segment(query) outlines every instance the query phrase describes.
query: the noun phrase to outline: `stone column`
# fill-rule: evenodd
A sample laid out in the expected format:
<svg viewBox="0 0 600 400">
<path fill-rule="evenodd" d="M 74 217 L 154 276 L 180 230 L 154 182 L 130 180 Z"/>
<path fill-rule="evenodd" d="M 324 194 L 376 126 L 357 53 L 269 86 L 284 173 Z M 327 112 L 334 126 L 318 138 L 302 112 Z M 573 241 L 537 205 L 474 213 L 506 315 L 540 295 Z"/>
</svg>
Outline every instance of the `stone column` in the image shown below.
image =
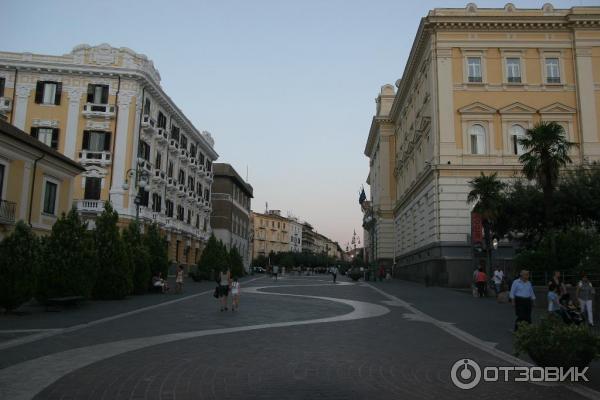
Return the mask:
<svg viewBox="0 0 600 400">
<path fill-rule="evenodd" d="M 68 111 L 66 129 L 64 153 L 68 158 L 77 159 L 76 148 L 77 150 L 77 140 L 78 126 L 80 114 L 80 103 L 81 97 L 84 92 L 84 88 L 78 87 L 67 87 L 62 90 L 68 94 Z"/>
<path fill-rule="evenodd" d="M 29 202 L 30 204 L 31 196 L 30 190 L 33 176 L 32 173 L 33 163 L 29 161 L 25 161 L 23 168 L 23 183 L 21 195 L 21 201 L 19 206 L 18 215 L 18 219 L 28 222 Z M 35 182 L 40 187 L 42 187 L 42 182 Z"/>
<path fill-rule="evenodd" d="M 452 67 L 452 49 L 446 48 L 438 48 L 436 51 L 437 82 L 438 86 L 437 97 L 438 95 L 439 135 L 440 144 L 439 149 L 440 155 L 456 155 L 456 149 L 453 96 L 454 94 L 453 88 Z"/>
<path fill-rule="evenodd" d="M 14 112 L 13 123 L 18 129 L 24 130 L 25 126 L 27 111 L 28 102 L 29 96 L 34 86 L 33 84 L 17 84 L 16 89 L 15 101 L 14 106 Z"/>
<path fill-rule="evenodd" d="M 125 174 L 127 170 L 126 158 L 127 156 L 127 148 L 129 133 L 129 119 L 130 105 L 133 95 L 124 94 L 120 94 L 118 101 L 118 119 L 116 127 L 116 133 L 114 138 L 115 142 L 115 152 L 112 156 L 112 185 L 110 189 L 110 196 L 112 204 L 115 210 L 120 213 L 124 213 L 124 200 L 126 193 L 122 187 L 125 181 Z"/>
</svg>

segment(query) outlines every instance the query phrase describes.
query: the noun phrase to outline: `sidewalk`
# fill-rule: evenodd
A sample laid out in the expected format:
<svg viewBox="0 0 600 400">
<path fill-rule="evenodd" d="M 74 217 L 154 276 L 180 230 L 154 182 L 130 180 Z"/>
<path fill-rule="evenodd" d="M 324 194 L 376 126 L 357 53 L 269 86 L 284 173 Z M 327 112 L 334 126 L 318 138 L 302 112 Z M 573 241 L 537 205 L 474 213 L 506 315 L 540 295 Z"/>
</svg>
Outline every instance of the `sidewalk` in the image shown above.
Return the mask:
<svg viewBox="0 0 600 400">
<path fill-rule="evenodd" d="M 514 356 L 513 339 L 513 330 L 515 318 L 513 305 L 509 304 L 499 304 L 494 297 L 482 298 L 474 298 L 470 291 L 438 287 L 427 287 L 419 283 L 397 280 L 387 282 L 368 282 L 384 291 L 410 303 L 419 310 L 439 320 L 453 323 L 459 328 L 478 338 L 489 342 L 496 343 L 496 348 Z M 590 367 L 587 375 L 595 390 L 600 390 L 600 361 L 595 361 Z M 535 307 L 533 311 L 533 320 L 538 319 L 547 313 L 543 308 Z M 526 355 L 520 356 L 530 362 Z"/>
</svg>

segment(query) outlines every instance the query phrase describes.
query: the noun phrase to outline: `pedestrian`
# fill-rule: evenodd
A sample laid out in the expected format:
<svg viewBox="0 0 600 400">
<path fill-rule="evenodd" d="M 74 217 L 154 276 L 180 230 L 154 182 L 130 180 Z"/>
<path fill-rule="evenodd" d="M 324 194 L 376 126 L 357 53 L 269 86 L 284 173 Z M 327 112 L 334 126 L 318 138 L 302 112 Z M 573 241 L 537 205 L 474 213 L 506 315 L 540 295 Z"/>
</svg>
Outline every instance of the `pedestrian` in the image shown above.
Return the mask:
<svg viewBox="0 0 600 400">
<path fill-rule="evenodd" d="M 184 272 L 183 265 L 179 265 L 178 268 L 176 275 L 176 293 L 181 293 L 183 289 L 183 278 Z"/>
<path fill-rule="evenodd" d="M 383 265 L 382 264 L 379 268 L 379 272 L 378 274 L 380 283 L 385 277 L 385 269 Z"/>
<path fill-rule="evenodd" d="M 497 265 L 495 270 L 493 276 L 494 287 L 496 292 L 496 297 L 500 293 L 502 289 L 502 285 L 504 278 L 504 273 L 502 269 L 501 269 L 499 265 Z"/>
<path fill-rule="evenodd" d="M 273 279 L 275 280 L 279 279 L 278 278 L 279 267 L 276 265 L 272 267 Z"/>
<path fill-rule="evenodd" d="M 239 282 L 237 277 L 235 277 L 231 285 L 232 301 L 232 312 L 238 310 L 239 310 L 240 288 Z"/>
<path fill-rule="evenodd" d="M 169 289 L 168 287 L 168 283 L 162 278 L 162 274 L 161 272 L 157 272 L 153 277 L 152 279 L 152 283 L 153 287 L 159 289 L 162 293 L 166 293 Z"/>
<path fill-rule="evenodd" d="M 560 271 L 554 271 L 554 273 L 552 279 L 549 283 L 549 284 L 554 283 L 557 287 L 557 291 L 559 298 L 561 302 L 565 300 L 565 296 L 569 294 L 568 293 L 562 277 Z"/>
<path fill-rule="evenodd" d="M 482 267 L 481 266 L 478 270 L 476 277 L 476 285 L 478 292 L 479 297 L 485 297 L 486 295 L 486 286 L 488 278 Z"/>
<path fill-rule="evenodd" d="M 556 284 L 552 283 L 551 282 L 547 296 L 548 304 L 548 311 L 550 314 L 554 314 L 561 318 L 565 323 L 569 322 L 566 314 L 565 307 L 560 303 L 558 293 L 558 288 Z"/>
<path fill-rule="evenodd" d="M 579 302 L 581 314 L 585 316 L 584 310 L 587 310 L 587 316 L 589 326 L 594 326 L 592 307 L 592 303 L 595 293 L 595 289 L 592 285 L 588 278 L 587 274 L 583 273 L 581 280 L 578 284 L 576 291 L 576 296 Z"/>
<path fill-rule="evenodd" d="M 331 269 L 331 273 L 333 278 L 333 282 L 335 285 L 336 281 L 338 272 L 339 272 L 337 266 L 333 266 Z"/>
<path fill-rule="evenodd" d="M 515 309 L 516 318 L 514 330 L 517 331 L 519 322 L 526 322 L 530 324 L 531 322 L 532 305 L 536 298 L 530 281 L 529 280 L 529 271 L 525 270 L 520 271 L 519 279 L 515 280 L 512 284 L 509 296 Z"/>
<path fill-rule="evenodd" d="M 220 311 L 228 311 L 228 296 L 230 287 L 230 283 L 231 275 L 229 269 L 224 272 L 219 272 L 219 282 L 218 293 L 220 305 Z"/>
</svg>

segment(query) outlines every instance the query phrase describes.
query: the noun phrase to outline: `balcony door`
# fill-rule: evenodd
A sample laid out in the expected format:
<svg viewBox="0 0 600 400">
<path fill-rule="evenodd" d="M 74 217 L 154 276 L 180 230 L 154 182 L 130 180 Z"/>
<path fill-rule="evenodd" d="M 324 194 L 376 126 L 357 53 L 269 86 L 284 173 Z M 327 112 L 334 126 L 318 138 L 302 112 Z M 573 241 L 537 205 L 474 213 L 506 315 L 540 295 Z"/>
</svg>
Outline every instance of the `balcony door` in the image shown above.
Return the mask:
<svg viewBox="0 0 600 400">
<path fill-rule="evenodd" d="M 101 190 L 101 178 L 93 177 L 85 177 L 85 187 L 84 198 L 87 200 L 100 200 Z"/>
</svg>

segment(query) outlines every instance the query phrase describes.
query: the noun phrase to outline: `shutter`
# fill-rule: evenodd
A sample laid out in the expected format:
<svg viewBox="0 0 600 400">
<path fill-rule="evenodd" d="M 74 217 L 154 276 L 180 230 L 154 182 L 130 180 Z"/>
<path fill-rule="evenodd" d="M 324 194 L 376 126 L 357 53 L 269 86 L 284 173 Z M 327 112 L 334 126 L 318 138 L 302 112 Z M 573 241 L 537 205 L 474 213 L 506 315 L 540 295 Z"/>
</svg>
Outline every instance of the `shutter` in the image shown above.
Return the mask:
<svg viewBox="0 0 600 400">
<path fill-rule="evenodd" d="M 89 141 L 90 131 L 85 130 L 83 134 L 82 149 L 83 150 L 88 150 L 89 148 Z"/>
<path fill-rule="evenodd" d="M 111 133 L 109 132 L 105 132 L 104 137 L 104 151 L 110 151 L 111 139 Z"/>
<path fill-rule="evenodd" d="M 57 81 L 56 86 L 55 99 L 54 104 L 56 105 L 60 105 L 61 100 L 62 88 L 62 83 Z"/>
<path fill-rule="evenodd" d="M 56 150 L 58 150 L 59 133 L 59 129 L 58 128 L 54 128 L 52 131 L 51 147 Z"/>
<path fill-rule="evenodd" d="M 43 96 L 44 82 L 42 81 L 37 81 L 36 86 L 35 103 L 40 104 L 43 102 Z"/>
<path fill-rule="evenodd" d="M 38 139 L 38 132 L 39 128 L 35 127 L 31 127 L 31 136 L 37 139 Z"/>
<path fill-rule="evenodd" d="M 104 104 L 108 104 L 108 100 L 109 88 L 108 86 L 103 86 L 102 90 L 101 103 Z"/>
<path fill-rule="evenodd" d="M 94 97 L 94 85 L 90 84 L 88 84 L 87 95 L 87 103 L 93 103 Z"/>
</svg>

